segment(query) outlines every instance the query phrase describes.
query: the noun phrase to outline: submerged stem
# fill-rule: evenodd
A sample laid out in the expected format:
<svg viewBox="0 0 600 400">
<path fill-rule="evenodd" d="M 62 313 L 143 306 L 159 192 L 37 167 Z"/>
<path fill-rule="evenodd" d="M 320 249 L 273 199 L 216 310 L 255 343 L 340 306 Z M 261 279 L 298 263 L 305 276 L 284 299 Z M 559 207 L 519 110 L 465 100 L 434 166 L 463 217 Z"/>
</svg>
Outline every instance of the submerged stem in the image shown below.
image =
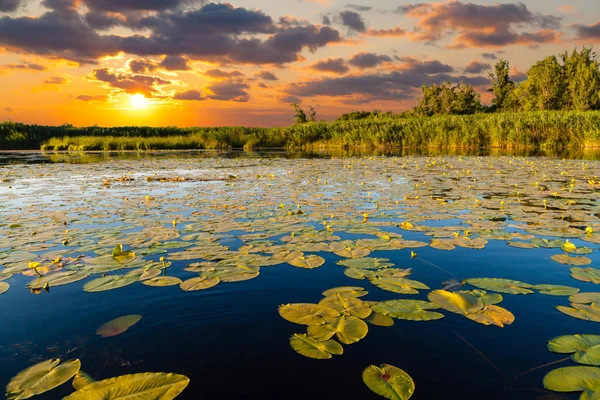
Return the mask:
<svg viewBox="0 0 600 400">
<path fill-rule="evenodd" d="M 459 280 L 454 274 L 447 270 L 439 266 L 420 257 L 417 257 L 417 259 L 440 270 L 448 274 L 454 278 L 454 279 Z"/>
<path fill-rule="evenodd" d="M 457 332 L 453 331 L 458 337 L 462 340 L 477 353 L 499 374 L 501 376 L 504 381 L 508 381 L 506 377 L 498 367 L 488 358 L 480 351 L 466 339 Z"/>
<path fill-rule="evenodd" d="M 506 390 L 510 384 L 522 377 L 534 371 L 556 364 L 561 363 L 570 359 L 571 358 L 569 355 L 568 357 L 540 365 L 523 372 L 517 375 L 507 382 L 505 386 Z"/>
</svg>

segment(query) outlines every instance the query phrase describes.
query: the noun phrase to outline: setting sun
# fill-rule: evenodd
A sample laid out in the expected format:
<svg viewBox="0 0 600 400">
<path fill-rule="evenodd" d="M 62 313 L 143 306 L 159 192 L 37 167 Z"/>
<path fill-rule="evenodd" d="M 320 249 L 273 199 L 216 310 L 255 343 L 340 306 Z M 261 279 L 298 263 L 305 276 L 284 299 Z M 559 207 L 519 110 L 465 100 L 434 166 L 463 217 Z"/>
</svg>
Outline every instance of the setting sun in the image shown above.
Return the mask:
<svg viewBox="0 0 600 400">
<path fill-rule="evenodd" d="M 130 96 L 130 100 L 129 101 L 132 108 L 138 109 L 142 109 L 146 108 L 149 104 L 149 102 L 147 98 L 142 94 L 135 94 Z"/>
</svg>

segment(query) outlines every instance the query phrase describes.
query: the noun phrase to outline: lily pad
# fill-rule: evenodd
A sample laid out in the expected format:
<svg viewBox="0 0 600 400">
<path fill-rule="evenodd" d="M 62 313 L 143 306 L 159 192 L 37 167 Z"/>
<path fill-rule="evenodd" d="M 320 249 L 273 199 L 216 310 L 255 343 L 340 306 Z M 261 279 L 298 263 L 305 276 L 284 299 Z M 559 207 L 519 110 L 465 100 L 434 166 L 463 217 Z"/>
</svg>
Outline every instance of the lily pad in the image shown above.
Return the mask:
<svg viewBox="0 0 600 400">
<path fill-rule="evenodd" d="M 542 284 L 543 285 L 535 285 L 532 289 L 537 290 L 542 294 L 557 296 L 570 296 L 578 293 L 580 289 L 576 288 L 567 286 Z"/>
<path fill-rule="evenodd" d="M 328 359 L 332 358 L 332 355 L 339 355 L 343 354 L 343 348 L 339 343 L 334 340 L 329 340 L 321 342 L 318 341 L 306 334 L 294 334 L 290 340 L 290 344 L 293 349 L 300 354 L 306 357 L 317 359 Z"/>
<path fill-rule="evenodd" d="M 401 294 L 419 294 L 417 289 L 421 289 L 425 290 L 430 288 L 426 285 L 418 281 L 402 278 L 376 278 L 369 281 L 381 289 L 388 291 Z"/>
<path fill-rule="evenodd" d="M 363 372 L 362 377 L 365 384 L 375 393 L 385 398 L 392 400 L 407 400 L 411 398 L 415 391 L 415 384 L 412 378 L 403 370 L 388 364 L 383 364 L 378 367 L 373 365 L 366 368 Z"/>
<path fill-rule="evenodd" d="M 600 303 L 600 293 L 598 292 L 585 292 L 583 293 L 578 293 L 573 295 L 569 297 L 568 301 L 572 303 L 587 304 L 596 303 Z"/>
<path fill-rule="evenodd" d="M 306 303 L 298 303 L 296 304 L 291 304 L 281 305 L 279 308 L 279 314 L 285 319 L 291 322 L 303 325 L 323 325 L 335 318 L 340 316 L 339 312 L 329 307 L 323 305 Z"/>
<path fill-rule="evenodd" d="M 566 265 L 570 265 L 579 266 L 588 265 L 592 263 L 592 260 L 584 256 L 580 256 L 572 257 L 566 254 L 558 254 L 551 256 L 551 259 L 559 263 Z"/>
<path fill-rule="evenodd" d="M 571 276 L 575 279 L 586 282 L 592 282 L 590 283 L 600 284 L 600 270 L 593 268 L 584 268 L 586 269 L 578 268 L 571 268 L 570 270 Z"/>
<path fill-rule="evenodd" d="M 429 301 L 440 306 L 446 310 L 457 314 L 464 315 L 475 313 L 483 309 L 484 304 L 480 297 L 474 296 L 468 293 L 450 292 L 443 290 L 434 290 L 428 294 Z"/>
<path fill-rule="evenodd" d="M 323 265 L 325 261 L 322 257 L 314 255 L 309 255 L 305 257 L 304 256 L 287 260 L 290 265 L 300 268 L 311 269 L 317 268 Z"/>
<path fill-rule="evenodd" d="M 420 300 L 391 300 L 372 304 L 371 309 L 375 312 L 395 318 L 399 319 L 417 321 L 427 321 L 440 319 L 445 316 L 441 313 L 429 311 L 441 308 L 439 305 L 429 302 Z"/>
<path fill-rule="evenodd" d="M 467 314 L 466 317 L 474 321 L 484 325 L 495 325 L 502 328 L 506 325 L 509 325 L 513 323 L 515 319 L 514 315 L 509 311 L 501 307 L 494 305 L 486 305 L 483 309 L 475 313 Z"/>
<path fill-rule="evenodd" d="M 353 344 L 364 338 L 368 332 L 368 325 L 362 320 L 353 316 L 342 315 L 331 322 L 323 325 L 315 326 L 308 326 L 307 331 L 308 335 L 320 342 L 331 339 L 335 334 L 338 340 L 343 344 Z"/>
<path fill-rule="evenodd" d="M 72 384 L 75 389 L 78 390 L 94 382 L 96 382 L 97 381 L 90 376 L 90 375 L 85 372 L 81 370 L 79 370 L 75 376 L 74 376 Z"/>
<path fill-rule="evenodd" d="M 171 400 L 178 396 L 189 384 L 189 378 L 182 375 L 170 373 L 138 373 L 140 374 L 125 375 L 95 382 L 89 384 L 72 394 L 64 398 L 64 400 L 126 400 L 133 399 L 156 400 Z"/>
<path fill-rule="evenodd" d="M 583 335 L 577 334 L 575 335 L 566 335 L 557 337 L 549 341 L 548 346 L 549 350 L 556 353 L 574 353 L 572 356 L 572 360 L 580 364 L 593 365 L 597 366 L 600 365 L 600 335 Z"/>
<path fill-rule="evenodd" d="M 365 288 L 360 287 L 348 286 L 344 286 L 342 287 L 338 287 L 327 290 L 323 292 L 323 296 L 331 296 L 336 294 L 345 297 L 360 297 L 364 296 L 369 293 L 363 289 Z"/>
<path fill-rule="evenodd" d="M 147 286 L 162 287 L 174 286 L 182 284 L 182 282 L 180 278 L 169 276 L 157 276 L 140 282 Z"/>
<path fill-rule="evenodd" d="M 513 280 L 497 278 L 473 278 L 465 280 L 465 283 L 486 290 L 509 294 L 530 294 L 535 293 L 531 289 L 533 285 Z"/>
<path fill-rule="evenodd" d="M 217 285 L 220 281 L 219 277 L 210 277 L 200 276 L 200 277 L 188 279 L 180 284 L 181 289 L 185 291 L 194 291 L 207 289 Z"/>
<path fill-rule="evenodd" d="M 350 297 L 344 297 L 339 293 L 323 298 L 319 303 L 319 305 L 323 305 L 331 308 L 337 311 L 341 314 L 348 314 L 360 318 L 365 318 L 369 316 L 372 311 L 367 304 L 358 298 Z"/>
<path fill-rule="evenodd" d="M 10 287 L 10 286 L 11 285 L 6 282 L 0 281 L 0 294 L 2 294 L 8 291 Z"/>
<path fill-rule="evenodd" d="M 139 276 L 132 274 L 130 275 L 127 274 L 123 275 L 111 275 L 95 279 L 91 281 L 86 283 L 82 289 L 86 292 L 99 292 L 121 288 L 131 284 L 138 280 Z"/>
<path fill-rule="evenodd" d="M 120 263 L 125 264 L 130 262 L 134 260 L 136 257 L 133 251 L 127 250 L 129 251 L 123 251 L 123 246 L 119 244 L 114 249 L 112 253 L 112 257 L 117 261 Z"/>
<path fill-rule="evenodd" d="M 543 378 L 543 384 L 546 389 L 552 390 L 558 392 L 583 392 L 579 400 L 591 400 L 598 399 L 600 395 L 600 368 L 587 366 L 568 366 L 551 371 Z"/>
<path fill-rule="evenodd" d="M 572 317 L 588 321 L 600 322 L 600 309 L 595 307 L 592 305 L 588 305 L 573 303 L 571 307 L 560 306 L 556 306 L 557 310 Z"/>
<path fill-rule="evenodd" d="M 6 387 L 6 396 L 8 400 L 19 400 L 26 399 L 49 391 L 63 384 L 72 378 L 79 370 L 81 366 L 80 359 L 66 361 L 61 364 L 60 359 L 51 359 L 36 364 L 22 371 L 13 378 Z"/>
<path fill-rule="evenodd" d="M 97 329 L 96 334 L 104 338 L 111 337 L 119 335 L 123 333 L 142 319 L 142 315 L 129 315 L 121 317 L 112 320 L 102 325 Z"/>
</svg>

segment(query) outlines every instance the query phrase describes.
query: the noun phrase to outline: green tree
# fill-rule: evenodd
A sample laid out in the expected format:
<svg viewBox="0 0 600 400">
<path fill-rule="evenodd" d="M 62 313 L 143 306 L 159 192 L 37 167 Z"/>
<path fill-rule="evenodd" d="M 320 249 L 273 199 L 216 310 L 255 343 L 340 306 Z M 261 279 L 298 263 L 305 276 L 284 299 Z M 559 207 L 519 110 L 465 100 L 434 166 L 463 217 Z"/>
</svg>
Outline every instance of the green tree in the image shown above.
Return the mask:
<svg viewBox="0 0 600 400">
<path fill-rule="evenodd" d="M 589 48 L 584 47 L 581 51 L 574 49 L 572 53 L 565 52 L 561 56 L 563 64 L 563 75 L 565 82 L 563 101 L 564 108 L 574 110 L 583 111 L 600 109 L 600 65 L 597 59 L 597 55 Z"/>
<path fill-rule="evenodd" d="M 507 101 L 515 88 L 515 84 L 510 78 L 510 65 L 508 61 L 504 60 L 500 60 L 495 66 L 495 71 L 490 73 L 489 76 L 492 82 L 492 88 L 487 91 L 494 93 L 494 98 L 492 102 L 494 110 L 501 110 L 507 106 L 508 106 Z"/>
<path fill-rule="evenodd" d="M 426 85 L 422 86 L 422 97 L 418 99 L 418 103 L 414 110 L 415 114 L 428 116 L 442 114 L 458 114 L 460 115 L 473 114 L 483 109 L 480 100 L 480 95 L 476 92 L 472 86 L 463 83 L 453 86 L 449 81 L 441 85 L 433 84 L 429 86 Z"/>
<path fill-rule="evenodd" d="M 302 123 L 306 123 L 307 121 L 307 117 L 304 111 L 297 103 L 292 103 L 291 106 L 295 109 L 296 113 L 294 116 L 295 122 L 300 124 Z"/>
<path fill-rule="evenodd" d="M 308 121 L 311 122 L 316 122 L 317 114 L 315 109 L 311 106 L 309 106 L 309 112 Z"/>
<path fill-rule="evenodd" d="M 549 56 L 533 65 L 529 70 L 527 74 L 528 78 L 516 88 L 511 97 L 511 101 L 515 103 L 515 108 L 526 111 L 539 110 L 560 110 L 563 106 L 563 100 L 565 89 L 565 81 L 562 67 L 555 56 Z"/>
</svg>

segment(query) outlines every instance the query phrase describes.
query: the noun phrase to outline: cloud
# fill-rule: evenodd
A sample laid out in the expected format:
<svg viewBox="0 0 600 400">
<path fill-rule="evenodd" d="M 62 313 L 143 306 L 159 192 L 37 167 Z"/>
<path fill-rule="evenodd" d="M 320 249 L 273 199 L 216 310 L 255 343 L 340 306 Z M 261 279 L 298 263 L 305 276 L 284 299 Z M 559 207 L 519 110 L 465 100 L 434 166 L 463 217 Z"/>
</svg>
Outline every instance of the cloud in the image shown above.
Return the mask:
<svg viewBox="0 0 600 400">
<path fill-rule="evenodd" d="M 57 76 L 58 77 L 51 77 L 45 80 L 44 83 L 47 85 L 61 85 L 66 84 L 69 82 L 66 78 Z"/>
<path fill-rule="evenodd" d="M 157 65 L 154 61 L 150 60 L 140 59 L 132 59 L 127 62 L 128 67 L 133 73 L 140 74 L 151 72 L 157 69 Z"/>
<path fill-rule="evenodd" d="M 19 8 L 21 4 L 21 0 L 0 0 L 0 12 L 11 12 L 15 11 Z"/>
<path fill-rule="evenodd" d="M 342 25 L 348 28 L 353 31 L 364 33 L 367 29 L 366 25 L 362 17 L 359 13 L 352 11 L 343 11 L 338 14 L 338 17 Z"/>
<path fill-rule="evenodd" d="M 520 83 L 526 80 L 527 80 L 527 74 L 519 71 L 516 67 L 512 67 L 510 73 L 510 78 L 513 82 L 518 83 Z"/>
<path fill-rule="evenodd" d="M 160 77 L 137 74 L 116 73 L 108 68 L 102 68 L 100 69 L 95 69 L 92 73 L 91 79 L 106 83 L 111 87 L 115 88 L 130 94 L 136 94 L 141 93 L 148 97 L 152 97 L 156 93 L 159 86 L 168 85 L 172 83 Z"/>
<path fill-rule="evenodd" d="M 345 5 L 345 8 L 360 12 L 365 12 L 369 11 L 373 9 L 373 7 L 364 5 L 361 5 L 353 3 L 349 3 Z"/>
<path fill-rule="evenodd" d="M 189 90 L 187 91 L 181 92 L 174 95 L 173 98 L 177 100 L 192 101 L 202 101 L 207 99 L 203 97 L 199 91 L 195 90 Z"/>
<path fill-rule="evenodd" d="M 76 97 L 76 100 L 87 102 L 98 101 L 102 102 L 108 100 L 108 96 L 106 95 L 80 95 Z"/>
<path fill-rule="evenodd" d="M 8 64 L 2 65 L 0 66 L 0 70 L 22 70 L 39 71 L 43 71 L 47 69 L 46 67 L 40 64 L 22 61 L 18 62 L 20 63 L 14 64 Z"/>
<path fill-rule="evenodd" d="M 401 61 L 400 69 L 404 71 L 411 72 L 418 72 L 424 74 L 429 74 L 450 73 L 454 72 L 454 68 L 450 65 L 444 64 L 438 60 L 434 60 L 422 61 L 416 59 L 412 57 L 397 57 L 398 61 Z"/>
<path fill-rule="evenodd" d="M 513 44 L 532 45 L 554 42 L 560 38 L 559 30 L 561 23 L 561 17 L 531 12 L 524 3 L 483 5 L 453 1 L 448 2 L 432 2 L 406 5 L 398 7 L 397 12 L 404 14 L 410 18 L 416 19 L 417 23 L 412 35 L 413 40 L 436 42 L 450 36 L 456 35 L 453 42 L 449 47 L 453 48 L 472 47 L 495 47 Z M 533 32 L 520 32 L 516 30 L 524 26 L 537 27 L 541 29 Z"/>
<path fill-rule="evenodd" d="M 160 62 L 159 66 L 165 70 L 170 71 L 187 71 L 192 70 L 188 63 L 189 61 L 185 57 L 176 55 L 168 55 Z"/>
<path fill-rule="evenodd" d="M 290 95 L 285 95 L 281 97 L 278 99 L 282 102 L 287 103 L 295 103 L 300 104 L 302 101 L 302 99 L 296 96 Z"/>
<path fill-rule="evenodd" d="M 392 58 L 386 55 L 380 55 L 373 53 L 363 53 L 354 54 L 348 63 L 353 66 L 361 69 L 372 68 L 376 67 L 383 63 L 392 62 Z"/>
<path fill-rule="evenodd" d="M 85 3 L 90 9 L 95 10 L 116 12 L 137 11 L 145 10 L 148 11 L 158 11 L 170 9 L 174 9 L 181 5 L 184 1 L 180 0 L 85 0 Z"/>
<path fill-rule="evenodd" d="M 324 15 L 323 14 L 322 21 L 322 25 L 328 26 L 331 25 L 331 21 L 329 17 L 330 16 Z"/>
<path fill-rule="evenodd" d="M 277 81 L 278 79 L 278 77 L 276 75 L 269 71 L 261 71 L 256 74 L 256 76 L 259 78 L 269 81 Z"/>
<path fill-rule="evenodd" d="M 241 72 L 236 70 L 232 71 L 225 71 L 218 69 L 212 69 L 205 71 L 203 74 L 206 76 L 217 79 L 227 79 L 239 77 L 244 77 L 245 75 Z"/>
<path fill-rule="evenodd" d="M 596 22 L 596 23 L 588 25 L 582 25 L 580 24 L 571 26 L 575 29 L 577 35 L 576 39 L 581 40 L 600 40 L 600 21 Z"/>
<path fill-rule="evenodd" d="M 308 67 L 310 68 L 319 71 L 335 73 L 336 74 L 342 74 L 347 73 L 349 69 L 344 59 L 340 58 L 334 59 L 328 59 L 319 61 Z"/>
<path fill-rule="evenodd" d="M 474 74 L 479 74 L 485 71 L 487 71 L 491 70 L 492 66 L 490 64 L 477 61 L 472 61 L 465 67 L 464 71 L 465 73 Z"/>
<path fill-rule="evenodd" d="M 485 53 L 485 52 L 481 54 L 482 57 L 486 59 L 493 60 L 497 60 L 498 58 L 496 54 L 494 53 Z"/>
<path fill-rule="evenodd" d="M 206 97 L 211 99 L 225 101 L 243 102 L 247 102 L 250 97 L 246 90 L 250 88 L 250 86 L 243 82 L 235 82 L 228 81 L 224 82 L 219 82 L 209 85 L 208 88 L 213 94 Z"/>
<path fill-rule="evenodd" d="M 38 17 L 0 18 L 0 46 L 12 51 L 70 60 L 83 64 L 95 64 L 100 58 L 125 53 L 143 57 L 176 56 L 212 62 L 256 64 L 283 64 L 302 60 L 300 53 L 304 50 L 314 51 L 329 44 L 343 41 L 340 33 L 331 27 L 312 25 L 305 21 L 297 21 L 293 25 L 286 21 L 276 24 L 271 17 L 259 10 L 251 10 L 225 3 L 221 4 L 207 3 L 196 9 L 179 9 L 175 11 L 160 11 L 161 7 L 169 2 L 155 0 L 144 2 L 146 9 L 151 7 L 159 11 L 147 12 L 131 11 L 126 14 L 118 14 L 102 11 L 99 16 L 79 14 L 75 0 L 44 0 L 44 4 L 50 11 Z M 108 9 L 117 4 L 127 9 L 141 7 L 142 1 L 128 0 L 124 2 L 114 0 L 94 3 L 98 7 Z M 145 34 L 122 35 L 99 34 L 98 30 L 119 25 Z"/>
<path fill-rule="evenodd" d="M 13 113 L 14 111 L 14 109 L 10 107 L 6 106 L 8 107 L 6 107 L 2 110 L 8 113 Z"/>
<path fill-rule="evenodd" d="M 370 29 L 365 33 L 367 36 L 380 37 L 399 37 L 404 36 L 408 33 L 407 32 L 406 30 L 401 28 L 398 26 L 388 29 Z"/>
</svg>

